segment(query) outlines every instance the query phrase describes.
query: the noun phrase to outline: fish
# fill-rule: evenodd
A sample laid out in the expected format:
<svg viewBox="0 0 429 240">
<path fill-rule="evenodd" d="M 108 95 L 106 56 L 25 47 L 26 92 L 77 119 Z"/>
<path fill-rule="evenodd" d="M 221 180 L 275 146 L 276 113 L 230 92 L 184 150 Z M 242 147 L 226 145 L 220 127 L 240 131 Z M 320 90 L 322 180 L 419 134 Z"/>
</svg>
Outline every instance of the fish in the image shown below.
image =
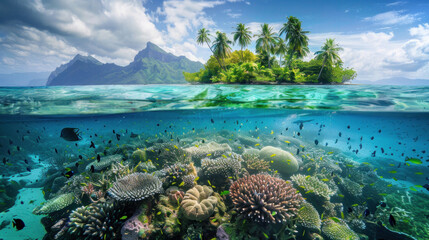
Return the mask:
<svg viewBox="0 0 429 240">
<path fill-rule="evenodd" d="M 370 215 L 370 213 L 369 209 L 366 209 L 363 214 L 364 217 L 366 217 Z"/>
<path fill-rule="evenodd" d="M 380 202 L 380 204 L 379 205 L 384 208 L 385 207 L 388 205 L 384 202 Z"/>
<path fill-rule="evenodd" d="M 223 191 L 220 193 L 221 196 L 228 195 L 230 192 L 227 190 Z"/>
<path fill-rule="evenodd" d="M 79 155 L 79 159 L 83 160 L 81 159 L 83 159 L 82 155 Z"/>
<path fill-rule="evenodd" d="M 422 186 L 424 187 L 424 188 L 429 191 L 429 184 L 426 184 Z"/>
<path fill-rule="evenodd" d="M 348 209 L 348 213 L 352 213 L 353 211 L 353 210 L 350 206 Z"/>
<path fill-rule="evenodd" d="M 213 119 L 209 120 L 212 122 L 210 123 L 214 123 L 214 120 Z"/>
<path fill-rule="evenodd" d="M 95 169 L 94 165 L 91 165 L 90 170 L 93 174 L 95 171 Z"/>
<path fill-rule="evenodd" d="M 374 140 L 374 136 L 373 137 L 372 135 L 371 140 Z"/>
<path fill-rule="evenodd" d="M 97 154 L 97 162 L 100 162 L 101 158 L 99 154 Z"/>
<path fill-rule="evenodd" d="M 300 130 L 302 130 L 303 126 L 303 125 L 302 121 L 299 126 Z"/>
<path fill-rule="evenodd" d="M 394 227 L 396 225 L 396 221 L 394 217 L 390 214 L 389 218 L 389 222 L 392 227 Z"/>
<path fill-rule="evenodd" d="M 95 150 L 95 144 L 91 141 L 90 147 L 88 148 L 94 148 Z"/>
<path fill-rule="evenodd" d="M 54 149 L 57 154 L 58 154 L 58 150 L 56 148 Z"/>
<path fill-rule="evenodd" d="M 416 164 L 422 164 L 422 161 L 420 159 L 414 158 L 410 158 L 406 157 L 406 160 L 404 161 L 409 162 Z"/>
<path fill-rule="evenodd" d="M 25 169 L 29 172 L 31 172 L 31 168 L 29 167 L 28 167 Z"/>
<path fill-rule="evenodd" d="M 79 141 L 83 138 L 80 136 L 79 129 L 77 128 L 63 128 L 61 131 L 60 137 L 66 140 L 67 141 Z"/>
<path fill-rule="evenodd" d="M 120 134 L 116 134 L 116 137 L 119 142 L 120 140 L 121 135 Z"/>
<path fill-rule="evenodd" d="M 134 138 L 138 137 L 138 134 L 136 134 L 132 132 L 131 131 L 130 138 Z"/>
<path fill-rule="evenodd" d="M 24 224 L 23 220 L 19 219 L 13 219 L 12 222 L 12 226 L 18 230 L 16 231 L 22 230 L 25 226 L 25 222 Z"/>
<path fill-rule="evenodd" d="M 319 141 L 317 139 L 314 141 L 316 146 L 317 144 L 318 146 Z"/>
<path fill-rule="evenodd" d="M 349 126 L 348 124 L 347 129 L 350 129 L 350 125 Z"/>
<path fill-rule="evenodd" d="M 74 171 L 70 170 L 64 174 L 62 175 L 67 178 L 71 178 L 74 174 Z"/>
<path fill-rule="evenodd" d="M 343 136 L 342 135 L 341 131 L 340 133 L 339 131 L 339 137 Z"/>
</svg>

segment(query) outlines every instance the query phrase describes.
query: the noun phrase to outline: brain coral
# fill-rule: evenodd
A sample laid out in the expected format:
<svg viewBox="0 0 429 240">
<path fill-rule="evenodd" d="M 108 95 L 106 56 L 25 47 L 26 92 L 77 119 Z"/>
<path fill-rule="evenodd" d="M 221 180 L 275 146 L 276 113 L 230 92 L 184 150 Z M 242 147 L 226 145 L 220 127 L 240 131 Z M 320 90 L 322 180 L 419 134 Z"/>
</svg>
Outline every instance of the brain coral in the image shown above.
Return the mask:
<svg viewBox="0 0 429 240">
<path fill-rule="evenodd" d="M 284 181 L 284 180 L 267 175 L 257 174 L 259 175 L 251 175 L 239 179 L 232 184 L 230 188 L 230 194 L 236 211 L 244 217 L 256 222 L 273 223 L 280 223 L 285 222 L 296 215 L 303 199 L 299 193 L 289 184 Z"/>
<path fill-rule="evenodd" d="M 44 205 L 40 207 L 36 207 L 33 211 L 33 213 L 37 215 L 46 214 L 61 210 L 71 205 L 75 201 L 75 197 L 73 193 L 69 193 L 65 194 L 62 194 L 54 198 L 47 201 Z"/>
<path fill-rule="evenodd" d="M 271 167 L 276 170 L 280 173 L 282 174 L 289 175 L 299 170 L 299 165 L 297 159 L 288 152 L 281 149 L 270 146 L 265 147 L 260 150 L 259 154 L 260 158 L 270 162 Z"/>
<path fill-rule="evenodd" d="M 147 173 L 134 173 L 117 180 L 113 185 L 108 191 L 108 194 L 115 199 L 119 201 L 138 201 L 146 198 L 162 191 L 162 182 L 156 177 L 151 174 Z"/>
<path fill-rule="evenodd" d="M 197 185 L 186 192 L 186 193 L 183 199 L 180 207 L 182 212 L 187 219 L 200 221 L 208 218 L 212 215 L 217 204 L 217 199 L 214 195 L 212 197 L 213 191 L 210 187 Z"/>
<path fill-rule="evenodd" d="M 301 207 L 297 214 L 297 222 L 302 226 L 307 228 L 314 229 L 320 231 L 321 224 L 321 220 L 319 214 L 315 208 L 309 203 L 308 202 L 304 202 Z"/>
<path fill-rule="evenodd" d="M 341 221 L 342 222 L 336 222 L 330 219 L 328 219 L 323 221 L 322 229 L 322 233 L 332 240 L 345 240 L 343 239 L 352 240 L 357 240 L 361 239 L 359 237 L 354 231 L 349 228 L 347 224 Z"/>
<path fill-rule="evenodd" d="M 307 176 L 299 174 L 291 176 L 291 179 L 297 186 L 304 189 L 304 192 L 307 192 L 324 198 L 329 201 L 330 197 L 335 193 L 328 186 L 328 185 L 320 181 L 317 177 L 311 176 Z"/>
</svg>

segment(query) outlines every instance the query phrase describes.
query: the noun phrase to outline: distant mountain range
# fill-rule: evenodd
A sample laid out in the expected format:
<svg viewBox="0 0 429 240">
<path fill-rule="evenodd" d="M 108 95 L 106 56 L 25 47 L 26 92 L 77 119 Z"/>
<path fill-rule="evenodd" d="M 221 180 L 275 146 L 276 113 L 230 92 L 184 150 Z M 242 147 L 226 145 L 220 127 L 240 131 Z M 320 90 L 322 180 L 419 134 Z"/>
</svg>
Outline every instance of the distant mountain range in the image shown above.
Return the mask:
<svg viewBox="0 0 429 240">
<path fill-rule="evenodd" d="M 15 87 L 39 86 L 45 86 L 50 72 L 24 72 L 22 73 L 21 73 L 0 74 L 0 86 Z"/>
<path fill-rule="evenodd" d="M 388 78 L 390 79 L 385 79 L 373 81 L 361 80 L 354 80 L 350 83 L 353 84 L 359 84 L 378 85 L 410 85 L 414 86 L 425 85 L 429 85 L 429 79 L 418 79 L 398 78 Z"/>
<path fill-rule="evenodd" d="M 46 86 L 53 86 L 80 85 L 99 85 L 132 84 L 176 84 L 187 83 L 184 78 L 182 72 L 196 72 L 203 68 L 203 63 L 192 61 L 183 56 L 178 57 L 170 53 L 166 52 L 156 45 L 148 41 L 146 48 L 138 53 L 130 64 L 124 67 L 109 63 L 105 64 L 90 56 L 85 56 L 77 55 L 69 62 L 60 66 L 50 74 Z"/>
</svg>

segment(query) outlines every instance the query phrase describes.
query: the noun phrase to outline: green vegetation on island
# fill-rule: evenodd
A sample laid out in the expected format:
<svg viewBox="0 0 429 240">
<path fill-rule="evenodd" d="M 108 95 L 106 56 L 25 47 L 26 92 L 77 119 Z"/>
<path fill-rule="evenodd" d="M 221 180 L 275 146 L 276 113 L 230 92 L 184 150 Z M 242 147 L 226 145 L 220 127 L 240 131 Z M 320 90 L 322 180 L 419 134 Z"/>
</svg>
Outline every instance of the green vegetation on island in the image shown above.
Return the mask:
<svg viewBox="0 0 429 240">
<path fill-rule="evenodd" d="M 352 69 L 343 67 L 343 63 L 338 53 L 343 50 L 333 39 L 327 39 L 321 50 L 316 52 L 315 57 L 309 61 L 302 60 L 310 53 L 308 46 L 308 31 L 303 31 L 301 27 L 301 21 L 291 15 L 277 34 L 269 24 L 262 24 L 260 30 L 253 37 L 256 37 L 256 54 L 246 48 L 252 42 L 252 32 L 243 23 L 239 23 L 233 33 L 233 41 L 229 40 L 226 33 L 216 32 L 215 38 L 212 42 L 210 31 L 204 28 L 200 29 L 196 40 L 198 44 L 208 46 L 212 54 L 201 71 L 193 73 L 182 72 L 187 82 L 194 83 L 225 83 L 258 84 L 340 84 L 356 78 L 356 72 Z M 232 51 L 231 44 L 238 44 L 241 50 Z M 284 35 L 284 39 L 280 38 Z"/>
</svg>

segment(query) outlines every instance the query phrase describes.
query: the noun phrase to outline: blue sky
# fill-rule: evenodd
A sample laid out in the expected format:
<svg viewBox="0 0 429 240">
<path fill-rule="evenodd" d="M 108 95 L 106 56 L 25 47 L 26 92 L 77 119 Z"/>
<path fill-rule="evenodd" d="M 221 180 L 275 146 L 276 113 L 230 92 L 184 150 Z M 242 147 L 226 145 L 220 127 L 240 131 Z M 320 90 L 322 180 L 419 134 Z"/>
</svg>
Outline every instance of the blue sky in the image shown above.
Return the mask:
<svg viewBox="0 0 429 240">
<path fill-rule="evenodd" d="M 189 0 L 142 0 L 74 0 L 1 0 L 0 5 L 0 73 L 53 71 L 57 66 L 70 60 L 76 54 L 91 55 L 103 62 L 111 62 L 121 65 L 127 65 L 140 50 L 144 48 L 148 41 L 154 42 L 167 51 L 177 55 L 183 55 L 191 59 L 203 62 L 208 59 L 210 52 L 205 46 L 198 46 L 195 41 L 196 32 L 204 26 L 214 33 L 219 30 L 230 34 L 238 23 L 244 23 L 251 28 L 253 33 L 257 33 L 261 23 L 270 23 L 277 31 L 286 20 L 287 16 L 294 16 L 300 18 L 304 30 L 310 31 L 310 49 L 312 53 L 319 50 L 326 38 L 334 38 L 345 50 L 340 54 L 346 66 L 354 68 L 360 80 L 374 80 L 395 77 L 429 79 L 429 0 L 399 1 L 363 0 L 356 1 L 310 0 L 293 1 L 285 0 L 215 0 L 211 1 Z M 254 44 L 249 48 L 254 52 Z M 310 59 L 314 56 L 310 54 L 306 59 Z"/>
</svg>

